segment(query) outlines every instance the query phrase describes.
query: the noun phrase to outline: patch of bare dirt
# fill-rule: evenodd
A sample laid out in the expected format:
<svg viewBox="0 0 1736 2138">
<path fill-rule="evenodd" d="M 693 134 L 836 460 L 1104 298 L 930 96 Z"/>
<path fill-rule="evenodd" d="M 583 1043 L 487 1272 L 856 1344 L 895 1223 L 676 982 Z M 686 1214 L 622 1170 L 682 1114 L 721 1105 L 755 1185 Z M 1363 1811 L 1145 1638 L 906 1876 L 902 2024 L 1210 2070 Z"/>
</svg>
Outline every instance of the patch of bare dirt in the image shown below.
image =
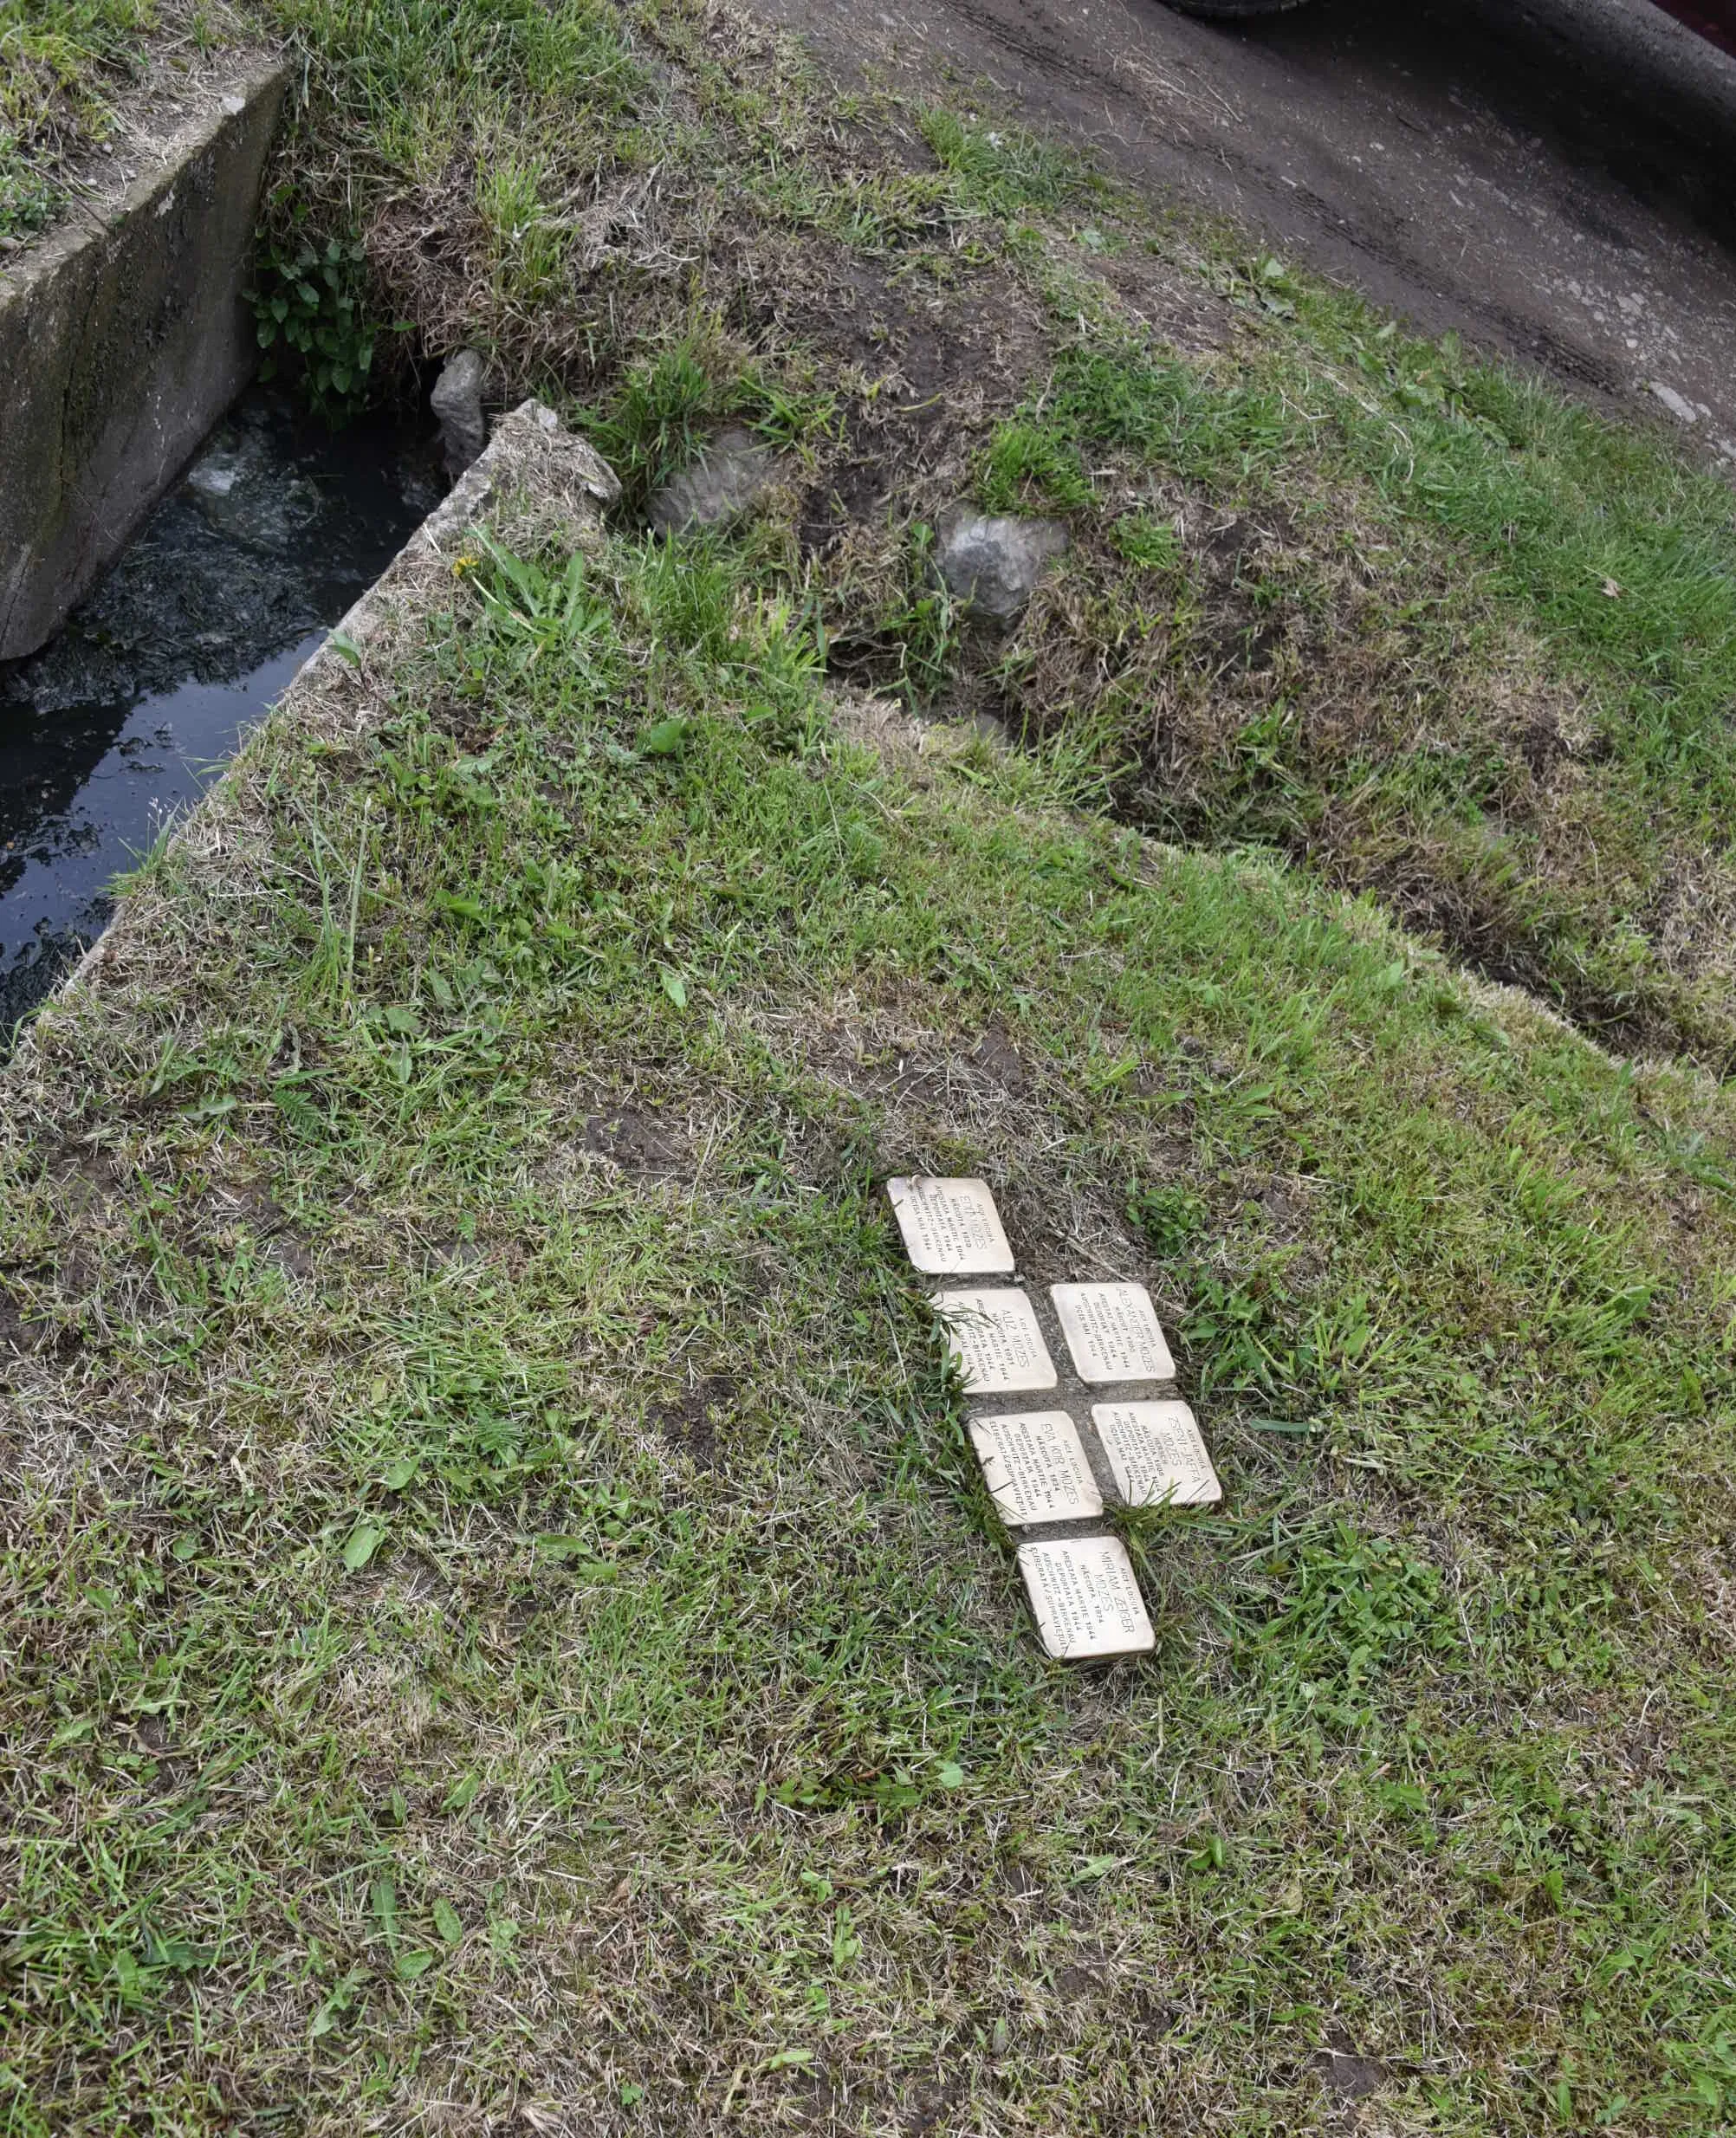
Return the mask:
<svg viewBox="0 0 1736 2138">
<path fill-rule="evenodd" d="M 0 1287 L 0 1364 L 9 1357 L 19 1357 L 36 1348 L 36 1331 L 18 1305 L 3 1287 Z"/>
<path fill-rule="evenodd" d="M 1107 1179 L 1160 1178 L 1169 1173 L 1172 1151 L 1136 1108 L 1122 1109 L 1109 1121 L 1067 1118 L 1013 1032 L 997 1022 L 979 1033 L 948 1033 L 917 1020 L 913 1005 L 897 1001 L 841 1005 L 800 1033 L 781 1034 L 782 1047 L 812 1074 L 871 1104 L 876 1116 L 874 1163 L 880 1173 L 973 1171 L 984 1163 L 980 1153 L 1018 1154 L 1018 1163 L 990 1182 L 1020 1271 L 1040 1284 L 1085 1275 L 1145 1280 L 1164 1312 L 1178 1311 L 1165 1273 L 1129 1225 L 1125 1208 L 1111 1189 L 1087 1182 L 1066 1156 L 1071 1136 L 1113 1137 Z"/>
<path fill-rule="evenodd" d="M 730 1425 L 741 1396 L 736 1382 L 727 1374 L 713 1373 L 696 1380 L 677 1399 L 654 1406 L 648 1416 L 651 1425 L 672 1448 L 689 1457 L 698 1469 L 711 1471 L 728 1454 Z"/>
<path fill-rule="evenodd" d="M 1021 1098 L 1032 1094 L 1034 1081 L 1006 1026 L 998 1022 L 989 1025 L 966 1057 L 972 1066 L 996 1084 L 1011 1097 Z"/>
<path fill-rule="evenodd" d="M 1359 2102 L 1379 2091 L 1388 2081 L 1386 2068 L 1376 2060 L 1358 2054 L 1350 2047 L 1347 2036 L 1337 2035 L 1332 2044 L 1317 2052 L 1310 2061 L 1331 2095 L 1341 2104 Z"/>
<path fill-rule="evenodd" d="M 1381 2062 L 1357 2051 L 1343 2029 L 1335 2025 L 1329 2030 L 1327 2044 L 1308 2058 L 1308 2064 L 1334 2109 L 1331 2128 L 1348 2134 L 1364 2127 L 1364 2108 L 1385 2089 L 1391 2075 Z"/>
<path fill-rule="evenodd" d="M 683 1169 L 687 1156 L 677 1140 L 665 1129 L 629 1105 L 607 1105 L 585 1117 L 582 1131 L 582 1148 L 631 1173 L 651 1176 L 676 1174 Z"/>
</svg>

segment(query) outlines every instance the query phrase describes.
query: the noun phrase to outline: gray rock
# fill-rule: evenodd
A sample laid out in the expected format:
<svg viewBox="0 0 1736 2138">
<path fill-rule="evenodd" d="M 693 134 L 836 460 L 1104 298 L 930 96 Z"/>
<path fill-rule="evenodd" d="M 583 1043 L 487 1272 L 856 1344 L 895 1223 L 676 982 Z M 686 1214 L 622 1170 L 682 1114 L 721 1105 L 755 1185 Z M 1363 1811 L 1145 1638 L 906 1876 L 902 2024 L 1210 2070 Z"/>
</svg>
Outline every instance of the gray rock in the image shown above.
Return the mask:
<svg viewBox="0 0 1736 2138">
<path fill-rule="evenodd" d="M 938 528 L 937 564 L 946 587 L 976 614 L 1007 624 L 1021 614 L 1048 562 L 1066 550 L 1070 539 L 1065 525 L 1054 520 L 980 515 L 966 505 L 957 505 L 942 514 Z"/>
<path fill-rule="evenodd" d="M 431 396 L 432 410 L 439 424 L 448 475 L 454 483 L 478 459 L 487 442 L 487 426 L 482 403 L 482 392 L 487 371 L 486 360 L 479 352 L 466 347 L 447 359 Z"/>
<path fill-rule="evenodd" d="M 697 528 L 722 527 L 741 517 L 779 479 L 776 456 L 748 431 L 735 426 L 716 434 L 690 466 L 670 479 L 651 499 L 648 516 L 652 528 L 666 535 Z"/>
</svg>

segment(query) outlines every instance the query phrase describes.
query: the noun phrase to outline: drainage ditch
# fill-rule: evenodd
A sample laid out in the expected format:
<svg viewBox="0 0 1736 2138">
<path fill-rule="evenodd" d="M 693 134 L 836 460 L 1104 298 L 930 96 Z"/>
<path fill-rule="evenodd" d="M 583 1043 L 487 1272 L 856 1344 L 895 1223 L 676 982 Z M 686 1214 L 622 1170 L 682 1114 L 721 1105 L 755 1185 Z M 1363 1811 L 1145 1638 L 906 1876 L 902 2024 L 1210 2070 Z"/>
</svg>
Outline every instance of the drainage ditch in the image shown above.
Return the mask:
<svg viewBox="0 0 1736 2138">
<path fill-rule="evenodd" d="M 9 1047 L 16 1020 L 47 996 L 108 923 L 113 878 L 136 863 L 167 821 L 195 800 L 329 628 L 374 580 L 445 489 L 427 439 L 382 421 L 363 421 L 335 436 L 301 420 L 283 397 L 256 387 L 242 397 L 99 586 L 42 651 L 0 668 L 0 1053 Z"/>
</svg>

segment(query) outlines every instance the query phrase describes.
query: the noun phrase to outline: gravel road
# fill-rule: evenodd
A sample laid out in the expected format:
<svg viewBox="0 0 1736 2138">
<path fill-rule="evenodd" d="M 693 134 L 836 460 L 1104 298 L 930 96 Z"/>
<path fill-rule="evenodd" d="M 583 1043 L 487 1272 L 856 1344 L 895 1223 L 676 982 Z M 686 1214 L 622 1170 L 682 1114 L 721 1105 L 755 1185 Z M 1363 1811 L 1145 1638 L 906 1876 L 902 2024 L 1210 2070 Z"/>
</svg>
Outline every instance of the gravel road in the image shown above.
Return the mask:
<svg viewBox="0 0 1736 2138">
<path fill-rule="evenodd" d="M 1234 213 L 1287 253 L 1353 285 L 1431 333 L 1454 327 L 1476 346 L 1539 364 L 1598 403 L 1647 410 L 1690 431 L 1710 457 L 1736 463 L 1736 62 L 1642 0 L 1329 0 L 1253 28 L 1212 25 L 1141 0 L 759 0 L 765 16 L 807 33 L 822 51 L 904 85 L 945 71 L 955 93 L 975 83 L 1028 120 L 1085 139 L 1124 174 Z"/>
</svg>

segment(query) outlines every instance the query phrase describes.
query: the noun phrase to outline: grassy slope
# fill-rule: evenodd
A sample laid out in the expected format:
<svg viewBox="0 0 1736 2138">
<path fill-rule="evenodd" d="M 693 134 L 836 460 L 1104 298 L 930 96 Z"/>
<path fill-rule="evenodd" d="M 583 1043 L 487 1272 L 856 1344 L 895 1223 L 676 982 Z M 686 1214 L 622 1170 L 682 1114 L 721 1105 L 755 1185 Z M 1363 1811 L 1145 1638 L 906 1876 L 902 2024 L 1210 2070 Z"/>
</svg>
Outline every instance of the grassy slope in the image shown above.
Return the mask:
<svg viewBox="0 0 1736 2138">
<path fill-rule="evenodd" d="M 1727 833 L 1736 797 L 1728 711 L 1736 690 L 1736 545 L 1728 491 L 1653 444 L 1442 347 L 1415 342 L 1228 234 L 1169 224 L 1041 145 L 980 119 L 838 99 L 739 19 L 676 4 L 401 0 L 362 10 L 320 0 L 264 0 L 257 23 L 301 49 L 308 82 L 273 213 L 278 246 L 335 228 L 365 243 L 381 312 L 437 352 L 468 338 L 494 349 L 507 396 L 532 382 L 588 413 L 651 379 L 657 465 L 731 406 L 802 446 L 801 478 L 766 567 L 798 599 L 817 600 L 852 673 L 995 711 L 1097 761 L 1099 791 L 1124 820 L 1208 845 L 1266 844 L 1386 903 L 1484 971 L 1530 986 L 1615 1045 L 1726 1062 L 1736 1045 L 1736 872 Z M 953 495 L 971 488 L 987 502 L 1064 511 L 1074 555 L 1007 645 L 965 643 L 922 586 L 920 528 Z M 107 53 L 138 36 L 129 0 L 10 0 L 36 37 Z M 913 369 L 930 418 L 898 431 L 886 411 Z"/>
<path fill-rule="evenodd" d="M 716 576 L 613 548 L 566 620 L 518 622 L 471 593 L 399 677 L 379 744 L 318 755 L 279 732 L 249 755 L 278 864 L 258 897 L 170 852 L 143 891 L 163 950 L 144 987 L 59 1014 L 10 1080 L 0 1179 L 0 1305 L 10 1486 L 1 1699 L 10 1799 L 1 2129 L 215 2128 L 275 2107 L 314 2129 L 523 2112 L 532 2128 L 715 2128 L 723 2112 L 875 2128 L 1301 2128 L 1330 2117 L 1314 2051 L 1346 2044 L 1383 2066 L 1388 2128 L 1719 2128 L 1736 2084 L 1728 1979 L 1728 1108 L 1689 1077 L 1616 1066 L 1281 865 L 1165 855 L 1044 810 L 1082 793 L 1163 830 L 1301 853 L 1618 1035 L 1724 1054 L 1728 975 L 1681 916 L 1723 910 L 1729 502 L 1650 446 L 1376 324 L 1229 244 L 1159 228 L 1040 145 L 946 117 L 845 111 L 725 16 L 501 3 L 331 10 L 285 3 L 314 62 L 282 227 L 354 217 L 390 311 L 600 406 L 636 495 L 725 409 L 787 445 L 798 478 Z M 902 1164 L 988 1169 L 1048 1276 L 1095 1255 L 1156 1286 L 1231 1493 L 1224 1515 L 1136 1536 L 1163 1642 L 1151 1665 L 1085 1681 L 1039 1664 L 875 1191 Z M 917 522 L 965 483 L 1067 511 L 1076 549 L 1009 648 L 970 643 L 923 579 Z M 813 619 L 840 667 L 1025 716 L 1053 748 L 912 781 L 840 738 L 813 690 Z M 892 496 L 833 542 L 811 531 L 864 461 L 893 472 Z M 894 379 L 921 332 L 941 347 L 940 413 L 923 429 Z M 580 273 L 573 215 L 612 200 L 608 256 Z M 848 276 L 888 330 L 828 342 Z M 1182 360 L 1160 333 L 1178 288 L 1210 321 Z M 1017 367 L 967 342 L 983 315 L 1020 327 Z"/>
<path fill-rule="evenodd" d="M 984 495 L 997 506 L 1069 512 L 1091 546 L 1075 574 L 1091 626 L 1069 631 L 1064 590 L 1023 631 L 1003 671 L 1013 706 L 1040 731 L 1078 723 L 1132 761 L 1118 781 L 1118 807 L 1152 827 L 1215 840 L 1255 838 L 1312 860 L 1339 880 L 1372 888 L 1487 969 L 1531 986 L 1617 1042 L 1687 1046 L 1722 1066 L 1733 1039 L 1729 962 L 1720 944 L 1730 878 L 1731 704 L 1736 688 L 1736 540 L 1727 487 L 1687 473 L 1633 434 L 1439 346 L 1402 340 L 1354 301 L 1307 288 L 1268 260 L 1237 279 L 1244 304 L 1276 308 L 1277 322 L 1232 375 L 1212 377 L 1141 344 L 1111 318 L 1068 339 L 1029 410 L 1003 423 L 984 456 Z M 1190 555 L 1169 531 L 1190 490 L 1230 540 L 1217 557 Z"/>
<path fill-rule="evenodd" d="M 280 722 L 246 752 L 261 862 L 156 858 L 120 984 L 49 1014 L 11 1076 L 0 1144 L 0 1311 L 12 1315 L 3 1693 L 6 2131 L 397 2127 L 715 2129 L 727 2108 L 767 2128 L 1262 2130 L 1331 2122 L 1319 2051 L 1350 2047 L 1380 2067 L 1385 2129 L 1711 2131 L 1733 2099 L 1730 1976 L 1728 1106 L 1700 1083 L 1615 1066 L 1564 1028 L 1477 994 L 1376 915 L 1265 867 L 1167 852 L 1055 814 L 1031 765 L 976 747 L 917 773 L 850 740 L 818 692 L 810 633 L 755 592 L 749 562 L 612 543 L 587 567 L 482 565 L 392 673 L 377 735 L 313 749 Z M 1228 1487 L 1223 1512 L 1134 1530 L 1161 1642 L 1150 1662 L 1072 1676 L 1039 1660 L 877 1187 L 905 1165 L 987 1171 L 1039 1276 L 1108 1267 L 1155 1284 Z"/>
<path fill-rule="evenodd" d="M 536 380 L 584 413 L 649 381 L 661 402 L 657 461 L 732 401 L 804 450 L 773 569 L 799 598 L 818 599 L 852 672 L 993 709 L 1094 754 L 1117 813 L 1174 837 L 1274 845 L 1388 903 L 1487 971 L 1526 983 L 1616 1043 L 1726 1059 L 1736 1040 L 1730 705 L 1736 677 L 1736 543 L 1728 490 L 1649 442 L 1445 347 L 1415 342 L 1225 234 L 1167 224 L 1054 150 L 982 119 L 839 100 L 737 20 L 665 5 L 621 16 L 569 5 L 546 42 L 490 1 L 443 14 L 437 39 L 413 12 L 394 38 L 298 0 L 289 16 L 324 76 L 295 156 L 315 221 L 340 212 L 362 230 L 388 307 L 442 345 L 469 336 L 494 347 L 506 380 Z M 952 496 L 974 488 L 985 502 L 1065 511 L 1075 554 L 1008 645 L 966 643 L 923 593 L 919 530 Z M 900 435 L 885 417 L 903 379 L 935 414 Z"/>
</svg>

